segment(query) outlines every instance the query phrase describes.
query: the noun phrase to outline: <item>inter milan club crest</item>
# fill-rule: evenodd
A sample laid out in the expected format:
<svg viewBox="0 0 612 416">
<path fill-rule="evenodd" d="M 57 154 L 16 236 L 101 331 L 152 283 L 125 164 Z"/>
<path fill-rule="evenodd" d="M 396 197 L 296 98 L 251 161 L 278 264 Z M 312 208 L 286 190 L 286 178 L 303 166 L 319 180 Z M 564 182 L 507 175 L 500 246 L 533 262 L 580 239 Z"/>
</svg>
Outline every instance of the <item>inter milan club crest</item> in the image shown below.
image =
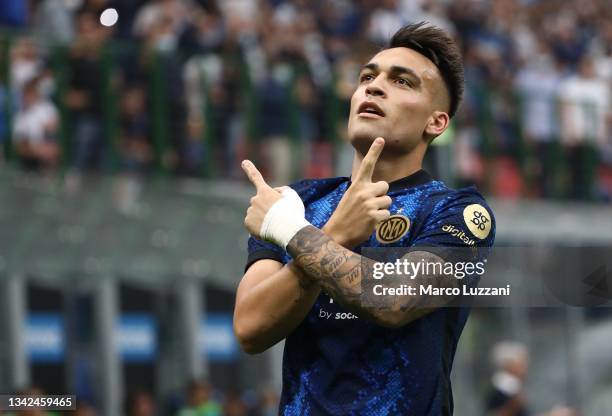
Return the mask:
<svg viewBox="0 0 612 416">
<path fill-rule="evenodd" d="M 403 215 L 395 214 L 379 224 L 376 233 L 376 237 L 379 242 L 383 244 L 387 244 L 395 242 L 401 239 L 408 231 L 410 227 L 410 219 Z"/>
<path fill-rule="evenodd" d="M 492 224 L 491 217 L 486 208 L 479 204 L 473 204 L 466 206 L 463 212 L 464 221 L 471 233 L 476 237 L 482 240 L 486 238 L 490 233 Z"/>
</svg>

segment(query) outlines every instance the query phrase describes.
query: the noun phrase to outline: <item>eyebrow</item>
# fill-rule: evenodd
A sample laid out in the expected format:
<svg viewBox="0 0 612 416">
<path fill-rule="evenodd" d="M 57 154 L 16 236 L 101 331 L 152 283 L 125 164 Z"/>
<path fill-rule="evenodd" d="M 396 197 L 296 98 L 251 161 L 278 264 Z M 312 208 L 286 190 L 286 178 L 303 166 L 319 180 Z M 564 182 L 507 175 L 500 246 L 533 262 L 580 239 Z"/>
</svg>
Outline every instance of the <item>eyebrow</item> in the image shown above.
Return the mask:
<svg viewBox="0 0 612 416">
<path fill-rule="evenodd" d="M 390 67 L 390 73 L 395 76 L 405 74 L 411 77 L 415 83 L 415 86 L 420 86 L 421 82 L 421 78 L 417 75 L 415 71 L 409 68 L 402 66 L 394 65 Z M 368 63 L 362 67 L 362 71 L 367 69 L 377 73 L 380 72 L 380 68 L 378 64 L 374 63 Z"/>
</svg>

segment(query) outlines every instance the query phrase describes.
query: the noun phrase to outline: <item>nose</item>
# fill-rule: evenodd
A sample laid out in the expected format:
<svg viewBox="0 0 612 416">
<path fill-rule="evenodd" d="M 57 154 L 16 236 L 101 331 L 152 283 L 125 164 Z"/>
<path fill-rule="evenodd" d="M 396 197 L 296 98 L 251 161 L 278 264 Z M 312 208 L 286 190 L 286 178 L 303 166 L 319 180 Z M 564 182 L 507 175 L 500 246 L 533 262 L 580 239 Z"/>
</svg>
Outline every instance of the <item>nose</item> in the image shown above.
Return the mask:
<svg viewBox="0 0 612 416">
<path fill-rule="evenodd" d="M 380 85 L 382 76 L 378 75 L 377 77 L 368 84 L 367 85 L 365 90 L 366 96 L 374 96 L 383 97 L 385 96 L 385 92 L 381 87 Z"/>
</svg>

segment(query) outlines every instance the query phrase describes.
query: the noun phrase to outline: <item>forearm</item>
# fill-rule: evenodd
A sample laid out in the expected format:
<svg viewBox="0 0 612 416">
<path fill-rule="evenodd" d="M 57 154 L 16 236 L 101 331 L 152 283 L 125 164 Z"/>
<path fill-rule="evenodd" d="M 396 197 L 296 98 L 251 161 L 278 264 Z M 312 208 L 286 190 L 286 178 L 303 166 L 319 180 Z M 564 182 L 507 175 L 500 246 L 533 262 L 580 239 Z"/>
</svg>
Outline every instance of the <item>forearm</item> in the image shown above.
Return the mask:
<svg viewBox="0 0 612 416">
<path fill-rule="evenodd" d="M 234 319 L 234 323 L 236 335 L 244 350 L 249 353 L 258 353 L 264 351 L 284 338 L 299 325 L 309 311 L 320 292 L 320 287 L 305 278 L 299 268 L 290 263 L 241 293 L 237 298 Z"/>
<path fill-rule="evenodd" d="M 311 279 L 333 298 L 346 307 L 363 317 L 368 318 L 382 325 L 394 327 L 402 325 L 433 310 L 424 306 L 425 302 L 424 296 L 395 296 L 391 298 L 382 299 L 379 306 L 364 305 L 362 291 L 366 280 L 373 277 L 365 275 L 365 271 L 373 269 L 374 260 L 359 255 L 341 246 L 323 232 L 312 225 L 300 230 L 289 243 L 287 250 L 292 256 L 296 265 Z M 434 261 L 442 260 L 436 256 L 431 255 Z M 442 279 L 430 279 L 433 283 Z"/>
</svg>

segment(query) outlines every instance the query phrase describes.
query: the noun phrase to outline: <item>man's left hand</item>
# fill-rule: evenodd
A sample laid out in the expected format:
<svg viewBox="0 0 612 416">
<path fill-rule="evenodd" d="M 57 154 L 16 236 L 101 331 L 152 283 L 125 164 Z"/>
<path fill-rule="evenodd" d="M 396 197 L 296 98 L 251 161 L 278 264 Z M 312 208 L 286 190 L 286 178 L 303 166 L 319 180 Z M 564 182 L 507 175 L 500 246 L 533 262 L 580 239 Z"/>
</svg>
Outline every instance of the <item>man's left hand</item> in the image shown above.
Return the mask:
<svg viewBox="0 0 612 416">
<path fill-rule="evenodd" d="M 256 195 L 250 199 L 250 205 L 246 213 L 244 223 L 248 231 L 254 236 L 259 238 L 264 237 L 260 235 L 263 222 L 266 215 L 272 205 L 282 198 L 281 190 L 274 189 L 267 184 L 259 171 L 251 161 L 246 160 L 242 162 L 241 166 L 250 181 L 256 187 Z"/>
</svg>

